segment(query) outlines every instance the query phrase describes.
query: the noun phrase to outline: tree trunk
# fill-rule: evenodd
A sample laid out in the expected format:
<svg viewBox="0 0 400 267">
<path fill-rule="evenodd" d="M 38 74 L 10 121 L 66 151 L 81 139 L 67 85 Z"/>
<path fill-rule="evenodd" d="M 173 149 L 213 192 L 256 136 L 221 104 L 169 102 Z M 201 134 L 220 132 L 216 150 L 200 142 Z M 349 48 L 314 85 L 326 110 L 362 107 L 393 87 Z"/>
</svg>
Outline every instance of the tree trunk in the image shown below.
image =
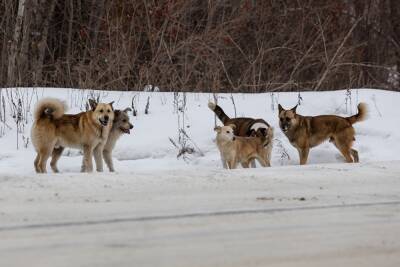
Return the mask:
<svg viewBox="0 0 400 267">
<path fill-rule="evenodd" d="M 16 59 L 18 54 L 19 42 L 21 34 L 21 31 L 25 8 L 25 0 L 19 0 L 18 9 L 18 11 L 15 24 L 13 38 L 11 44 L 8 65 L 8 85 L 11 86 L 15 86 L 16 79 L 16 75 L 18 75 L 16 63 Z"/>
<path fill-rule="evenodd" d="M 26 4 L 24 15 L 22 33 L 20 44 L 20 50 L 17 59 L 18 69 L 20 74 L 18 78 L 18 84 L 22 85 L 24 84 L 28 85 L 31 81 L 31 67 L 29 63 L 30 62 L 29 53 L 29 47 L 31 39 L 31 34 L 32 14 L 35 7 L 35 0 L 27 0 L 25 6 Z"/>
<path fill-rule="evenodd" d="M 98 34 L 100 27 L 101 21 L 103 17 L 104 11 L 104 6 L 105 0 L 92 0 L 92 4 L 89 23 L 89 38 L 91 43 L 90 46 L 91 49 L 95 49 L 97 48 Z"/>
<path fill-rule="evenodd" d="M 38 8 L 38 14 L 37 23 L 36 27 L 41 27 L 37 29 L 39 30 L 41 28 L 40 37 L 37 43 L 37 49 L 35 57 L 33 62 L 37 63 L 33 68 L 33 81 L 35 85 L 39 85 L 42 81 L 43 67 L 44 60 L 47 44 L 47 40 L 50 21 L 53 16 L 54 10 L 57 0 L 51 0 L 50 4 L 47 0 L 42 0 Z M 49 6 L 47 12 L 46 9 L 47 5 Z"/>
</svg>

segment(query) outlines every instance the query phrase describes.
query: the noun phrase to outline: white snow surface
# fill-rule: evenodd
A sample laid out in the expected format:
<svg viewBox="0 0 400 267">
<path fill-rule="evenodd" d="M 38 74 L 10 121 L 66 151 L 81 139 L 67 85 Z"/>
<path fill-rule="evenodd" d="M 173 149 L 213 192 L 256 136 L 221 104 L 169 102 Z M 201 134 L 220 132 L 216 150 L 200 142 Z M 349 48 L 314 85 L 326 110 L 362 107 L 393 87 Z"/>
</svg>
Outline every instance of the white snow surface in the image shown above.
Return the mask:
<svg viewBox="0 0 400 267">
<path fill-rule="evenodd" d="M 275 137 L 271 168 L 223 170 L 215 143 L 214 116 L 206 105 L 214 99 L 211 93 L 186 93 L 185 130 L 201 152 L 190 155 L 185 159 L 175 157 L 178 152 L 168 139 L 178 140 L 178 123 L 173 93 L 147 92 L 112 92 L 85 90 L 42 88 L 14 88 L 0 90 L 0 118 L 7 118 L 0 126 L 0 266 L 144 266 L 400 266 L 400 105 L 400 93 L 368 89 L 352 89 L 350 97 L 347 91 L 321 92 L 301 92 L 302 101 L 296 112 L 303 115 L 335 114 L 349 116 L 355 113 L 357 104 L 362 101 L 368 103 L 369 115 L 367 120 L 354 125 L 357 134 L 354 147 L 359 151 L 361 164 L 346 164 L 338 151 L 327 142 L 311 150 L 308 166 L 299 166 L 297 152 L 279 129 L 277 115 L 277 102 L 288 108 L 298 103 L 298 93 L 232 94 L 218 94 L 218 103 L 230 117 L 234 116 L 233 98 L 238 116 L 263 118 L 275 128 Z M 119 141 L 114 151 L 114 163 L 117 173 L 79 173 L 82 156 L 77 150 L 67 150 L 59 162 L 60 173 L 36 174 L 33 167 L 34 151 L 29 141 L 33 107 L 41 97 L 56 97 L 66 101 L 70 108 L 68 112 L 77 113 L 84 109 L 86 99 L 91 96 L 98 97 L 105 102 L 115 101 L 114 107 L 122 109 L 131 106 L 132 98 L 139 115 L 131 118 L 134 128 L 130 135 L 124 135 Z M 18 134 L 13 116 L 11 98 L 18 107 L 18 98 L 21 99 L 25 123 L 21 124 Z M 150 97 L 150 113 L 146 115 L 143 111 Z"/>
</svg>

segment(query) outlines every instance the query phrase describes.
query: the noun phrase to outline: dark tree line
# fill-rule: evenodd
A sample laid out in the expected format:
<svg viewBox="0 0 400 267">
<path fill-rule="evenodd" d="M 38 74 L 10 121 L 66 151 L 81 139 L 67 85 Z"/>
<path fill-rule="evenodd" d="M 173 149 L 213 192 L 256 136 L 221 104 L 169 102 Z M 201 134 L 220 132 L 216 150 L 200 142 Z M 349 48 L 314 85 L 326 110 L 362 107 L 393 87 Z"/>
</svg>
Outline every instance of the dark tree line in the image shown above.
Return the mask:
<svg viewBox="0 0 400 267">
<path fill-rule="evenodd" d="M 154 85 L 165 91 L 185 90 L 190 91 L 234 91 L 257 92 L 280 90 L 319 90 L 361 87 L 373 87 L 399 90 L 400 52 L 400 0 L 297 0 L 79 0 L 0 0 L 0 86 L 48 86 L 128 90 L 141 89 L 146 85 Z"/>
</svg>

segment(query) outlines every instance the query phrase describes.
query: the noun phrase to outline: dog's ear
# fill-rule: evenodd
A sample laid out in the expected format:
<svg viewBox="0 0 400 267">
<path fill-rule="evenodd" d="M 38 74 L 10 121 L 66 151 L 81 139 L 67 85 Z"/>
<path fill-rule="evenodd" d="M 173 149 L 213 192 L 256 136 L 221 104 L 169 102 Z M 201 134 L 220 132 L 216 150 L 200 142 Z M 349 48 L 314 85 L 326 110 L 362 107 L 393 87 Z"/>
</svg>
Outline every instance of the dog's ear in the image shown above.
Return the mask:
<svg viewBox="0 0 400 267">
<path fill-rule="evenodd" d="M 278 109 L 280 114 L 283 109 L 283 107 L 279 104 L 278 105 Z"/>
<path fill-rule="evenodd" d="M 290 110 L 293 111 L 295 114 L 296 112 L 296 110 L 298 105 L 297 105 Z"/>
<path fill-rule="evenodd" d="M 216 126 L 214 129 L 214 131 L 216 131 L 218 133 L 222 132 L 221 131 L 221 127 L 220 126 Z"/>
<path fill-rule="evenodd" d="M 112 110 L 114 110 L 113 103 L 114 105 L 114 101 L 113 101 L 108 104 L 111 106 Z"/>
<path fill-rule="evenodd" d="M 120 116 L 121 112 L 121 110 L 114 110 L 114 121 Z"/>
<path fill-rule="evenodd" d="M 97 105 L 98 104 L 96 100 L 92 99 L 87 100 L 89 101 L 90 108 L 94 111 L 96 109 Z"/>
<path fill-rule="evenodd" d="M 228 124 L 230 125 L 226 125 L 232 128 L 234 131 L 236 129 L 236 125 L 234 124 Z"/>
<path fill-rule="evenodd" d="M 133 110 L 132 109 L 128 107 L 129 108 L 126 108 L 122 111 L 126 113 L 128 112 Z"/>
</svg>

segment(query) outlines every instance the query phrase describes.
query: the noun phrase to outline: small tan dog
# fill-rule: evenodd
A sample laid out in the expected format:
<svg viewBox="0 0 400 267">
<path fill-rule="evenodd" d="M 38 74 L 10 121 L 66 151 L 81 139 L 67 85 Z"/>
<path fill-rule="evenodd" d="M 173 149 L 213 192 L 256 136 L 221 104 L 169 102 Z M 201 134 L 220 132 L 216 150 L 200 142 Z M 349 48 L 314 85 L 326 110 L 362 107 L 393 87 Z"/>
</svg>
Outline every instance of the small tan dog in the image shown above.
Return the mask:
<svg viewBox="0 0 400 267">
<path fill-rule="evenodd" d="M 256 136 L 256 133 L 261 134 L 268 139 L 268 144 L 265 148 L 267 157 L 267 166 L 270 166 L 270 161 L 273 143 L 274 130 L 265 120 L 260 118 L 256 119 L 246 117 L 230 118 L 219 105 L 209 102 L 208 106 L 215 114 L 224 125 L 234 125 L 234 135 L 244 137 Z M 256 166 L 255 161 L 252 161 L 251 166 L 254 167 Z"/>
<path fill-rule="evenodd" d="M 234 135 L 234 131 L 235 125 L 228 125 L 220 127 L 220 125 L 214 129 L 217 133 L 217 137 L 216 140 L 219 151 L 220 151 L 222 163 L 224 168 L 235 169 L 240 162 L 243 168 L 249 168 L 250 164 L 253 160 L 257 159 L 263 167 L 268 166 L 268 152 L 265 148 L 268 144 L 268 139 L 258 130 L 255 137 L 240 137 Z"/>
<path fill-rule="evenodd" d="M 97 171 L 103 171 L 103 160 L 102 155 L 114 118 L 114 113 L 112 103 L 93 103 L 92 110 L 73 115 L 69 114 L 63 114 L 66 108 L 64 103 L 57 99 L 47 98 L 38 102 L 35 107 L 34 116 L 34 123 L 32 127 L 31 134 L 32 142 L 37 152 L 37 155 L 34 164 L 36 172 L 41 173 L 45 173 L 47 160 L 53 154 L 51 162 L 51 166 L 54 172 L 59 172 L 55 164 L 61 155 L 63 147 L 68 147 L 82 149 L 84 154 L 81 170 L 83 172 L 93 172 L 92 156 L 95 158 Z"/>
<path fill-rule="evenodd" d="M 283 109 L 281 105 L 278 105 L 279 111 L 279 120 L 280 128 L 287 137 L 292 145 L 298 150 L 301 165 L 306 164 L 310 148 L 314 147 L 329 139 L 343 155 L 347 162 L 359 162 L 358 151 L 352 148 L 352 145 L 355 139 L 355 131 L 352 125 L 365 119 L 367 115 L 367 109 L 366 104 L 360 103 L 358 106 L 358 114 L 348 117 L 342 117 L 334 115 L 307 116 L 303 116 L 296 113 L 297 106 L 288 110 Z"/>
</svg>

